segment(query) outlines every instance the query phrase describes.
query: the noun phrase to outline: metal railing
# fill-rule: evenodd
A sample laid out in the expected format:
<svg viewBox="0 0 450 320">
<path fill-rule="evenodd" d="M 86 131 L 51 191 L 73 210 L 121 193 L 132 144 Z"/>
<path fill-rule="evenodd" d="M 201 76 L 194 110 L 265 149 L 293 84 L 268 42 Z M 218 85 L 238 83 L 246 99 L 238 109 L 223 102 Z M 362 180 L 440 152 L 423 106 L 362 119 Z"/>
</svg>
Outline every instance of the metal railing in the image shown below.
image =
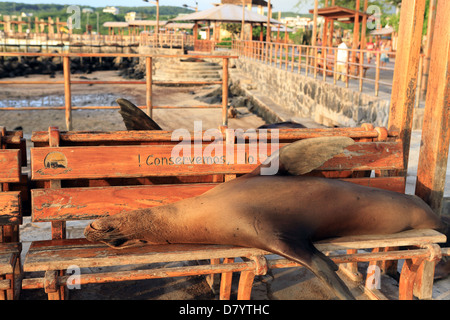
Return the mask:
<svg viewBox="0 0 450 320">
<path fill-rule="evenodd" d="M 228 71 L 229 59 L 238 57 L 234 56 L 174 55 L 155 55 L 131 54 L 65 53 L 8 53 L 2 52 L 0 57 L 61 57 L 63 60 L 63 70 L 64 80 L 45 81 L 39 80 L 0 80 L 0 85 L 10 85 L 14 84 L 25 85 L 64 85 L 65 106 L 43 107 L 1 107 L 0 111 L 42 110 L 65 110 L 65 118 L 67 130 L 72 130 L 72 118 L 71 114 L 72 110 L 113 109 L 118 109 L 120 106 L 72 106 L 71 86 L 74 84 L 112 84 L 117 85 L 124 84 L 137 84 L 146 85 L 146 105 L 138 108 L 145 109 L 148 115 L 152 116 L 154 109 L 166 109 L 189 108 L 199 109 L 206 108 L 218 108 L 222 109 L 222 125 L 227 127 L 228 123 L 227 104 L 228 106 L 228 91 L 229 73 Z M 71 58 L 81 58 L 83 57 L 108 57 L 139 58 L 145 59 L 145 64 L 146 70 L 145 81 L 133 80 L 106 81 L 100 80 L 71 80 L 70 65 Z M 177 58 L 222 59 L 222 81 L 161 81 L 153 80 L 153 58 Z M 197 85 L 201 85 L 222 84 L 222 104 L 218 105 L 171 106 L 153 106 L 152 85 L 168 85 L 166 84 Z"/>
<path fill-rule="evenodd" d="M 349 83 L 357 81 L 358 89 L 361 93 L 367 83 L 371 83 L 374 87 L 374 95 L 379 96 L 380 86 L 384 86 L 391 90 L 394 68 L 390 66 L 384 65 L 382 58 L 383 54 L 387 56 L 391 59 L 395 59 L 396 54 L 392 52 L 375 51 L 354 49 L 339 49 L 335 47 L 311 46 L 258 41 L 240 40 L 234 40 L 232 47 L 233 51 L 241 57 L 246 57 L 288 71 L 311 76 L 315 78 L 321 76 L 324 82 L 330 77 L 335 85 L 339 79 L 343 79 L 346 87 L 349 87 Z M 338 61 L 338 51 L 342 51 L 347 53 L 348 60 L 345 62 Z M 369 70 L 375 72 L 371 72 L 372 78 L 367 75 Z M 369 63 L 368 57 L 373 57 Z M 383 80 L 381 77 L 383 72 Z"/>
</svg>

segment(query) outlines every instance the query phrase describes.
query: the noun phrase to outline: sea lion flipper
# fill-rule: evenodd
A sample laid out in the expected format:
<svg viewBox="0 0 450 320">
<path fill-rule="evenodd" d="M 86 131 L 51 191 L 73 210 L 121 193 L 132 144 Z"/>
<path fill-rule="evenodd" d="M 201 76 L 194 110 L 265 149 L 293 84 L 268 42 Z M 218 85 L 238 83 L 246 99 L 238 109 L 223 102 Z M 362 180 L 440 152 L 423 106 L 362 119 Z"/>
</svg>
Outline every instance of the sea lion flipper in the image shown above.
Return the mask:
<svg viewBox="0 0 450 320">
<path fill-rule="evenodd" d="M 163 129 L 144 112 L 139 108 L 129 101 L 122 98 L 116 100 L 120 107 L 119 113 L 120 113 L 126 126 L 127 130 L 161 130 Z"/>
<path fill-rule="evenodd" d="M 292 175 L 301 175 L 310 172 L 324 164 L 326 161 L 343 152 L 345 148 L 355 143 L 354 140 L 348 137 L 321 137 L 317 138 L 305 139 L 290 144 L 280 149 L 279 156 L 280 167 Z"/>
<path fill-rule="evenodd" d="M 276 246 L 275 249 L 271 249 L 271 251 L 279 254 L 289 259 L 301 264 L 310 270 L 341 299 L 346 300 L 354 300 L 355 298 L 349 289 L 336 273 L 338 266 L 321 252 L 317 250 L 311 242 L 307 240 L 303 240 L 301 241 L 283 241 Z"/>
<path fill-rule="evenodd" d="M 281 148 L 264 161 L 261 165 L 253 171 L 250 175 L 271 175 L 275 174 L 282 175 L 302 175 L 312 171 L 323 165 L 326 161 L 343 152 L 345 148 L 355 143 L 353 139 L 346 137 L 333 136 L 335 137 L 323 137 L 300 140 L 289 144 Z M 276 166 L 278 170 L 272 170 Z"/>
</svg>

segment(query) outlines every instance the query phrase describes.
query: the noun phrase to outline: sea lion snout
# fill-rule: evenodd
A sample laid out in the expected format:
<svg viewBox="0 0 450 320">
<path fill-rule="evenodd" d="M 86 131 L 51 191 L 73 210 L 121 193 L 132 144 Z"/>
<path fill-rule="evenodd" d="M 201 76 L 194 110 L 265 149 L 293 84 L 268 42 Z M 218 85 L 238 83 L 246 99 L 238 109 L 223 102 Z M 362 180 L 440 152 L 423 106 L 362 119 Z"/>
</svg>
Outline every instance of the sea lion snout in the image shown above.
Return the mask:
<svg viewBox="0 0 450 320">
<path fill-rule="evenodd" d="M 122 231 L 120 227 L 121 225 L 120 220 L 116 219 L 111 219 L 103 218 L 93 221 L 92 223 L 85 227 L 84 234 L 86 238 L 90 241 L 95 242 L 99 241 L 104 243 L 113 248 L 120 249 L 145 244 L 146 241 L 138 239 L 129 238 L 132 234 L 125 235 L 128 233 Z"/>
<path fill-rule="evenodd" d="M 85 227 L 84 234 L 86 238 L 90 241 L 98 241 L 102 240 L 105 236 L 107 232 L 111 231 L 114 229 L 108 224 L 104 224 L 102 219 L 100 219 L 94 221 Z"/>
</svg>

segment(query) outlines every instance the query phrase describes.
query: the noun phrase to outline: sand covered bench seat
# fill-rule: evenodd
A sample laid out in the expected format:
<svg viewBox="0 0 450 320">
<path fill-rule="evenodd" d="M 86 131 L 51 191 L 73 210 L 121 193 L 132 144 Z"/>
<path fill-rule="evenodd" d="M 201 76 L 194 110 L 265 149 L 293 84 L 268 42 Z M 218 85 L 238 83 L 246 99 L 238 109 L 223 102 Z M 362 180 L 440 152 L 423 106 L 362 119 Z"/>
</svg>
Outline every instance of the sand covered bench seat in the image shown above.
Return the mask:
<svg viewBox="0 0 450 320">
<path fill-rule="evenodd" d="M 220 288 L 220 299 L 230 299 L 232 274 L 241 271 L 238 299 L 250 299 L 254 275 L 265 274 L 269 268 L 291 267 L 296 265 L 285 259 L 266 259 L 267 252 L 258 249 L 227 246 L 188 244 L 147 245 L 140 247 L 117 250 L 100 243 L 92 243 L 84 239 L 66 239 L 65 222 L 76 220 L 91 220 L 131 210 L 164 205 L 202 194 L 219 184 L 254 170 L 262 159 L 249 160 L 252 146 L 248 138 L 239 140 L 241 133 L 234 131 L 223 131 L 223 155 L 230 143 L 235 156 L 239 147 L 247 153 L 243 164 L 235 161 L 214 161 L 192 158 L 186 162 L 171 158 L 174 145 L 178 143 L 171 140 L 171 132 L 160 131 L 133 132 L 61 132 L 52 126 L 48 132 L 34 133 L 32 139 L 36 146 L 31 149 L 31 178 L 38 187 L 31 190 L 32 218 L 33 223 L 48 222 L 52 224 L 51 240 L 33 242 L 24 262 L 25 277 L 22 289 L 44 288 L 50 299 L 64 299 L 68 291 L 64 286 L 69 278 L 65 273 L 68 267 L 91 268 L 104 266 L 145 265 L 157 262 L 211 260 L 209 265 L 189 266 L 172 269 L 122 271 L 80 275 L 81 284 L 191 275 L 201 275 L 222 274 Z M 297 140 L 325 136 L 349 136 L 357 142 L 345 152 L 326 162 L 310 175 L 341 179 L 355 183 L 400 192 L 405 191 L 405 178 L 392 173 L 403 169 L 403 150 L 401 142 L 394 136 L 388 137 L 387 130 L 367 125 L 361 128 L 289 129 L 277 131 L 278 147 Z M 439 256 L 438 249 L 432 244 L 445 241 L 445 237 L 431 230 L 401 235 L 386 235 L 375 237 L 331 240 L 317 245 L 323 251 L 344 250 L 346 254 L 333 257 L 337 263 L 351 262 L 408 259 L 404 266 L 400 299 L 412 298 L 412 284 L 420 282 L 417 287 L 428 288 L 433 281 L 428 278 L 434 269 L 429 267 Z M 367 253 L 356 253 L 357 249 L 399 246 L 419 246 L 411 250 Z M 275 131 L 257 131 L 258 138 L 268 133 L 267 142 L 271 142 Z M 44 272 L 42 277 L 28 277 L 27 272 Z M 244 262 L 237 262 L 237 257 L 244 257 Z M 268 155 L 275 150 L 267 146 Z M 209 144 L 205 143 L 203 151 Z M 419 269 L 415 267 L 428 265 Z"/>
</svg>

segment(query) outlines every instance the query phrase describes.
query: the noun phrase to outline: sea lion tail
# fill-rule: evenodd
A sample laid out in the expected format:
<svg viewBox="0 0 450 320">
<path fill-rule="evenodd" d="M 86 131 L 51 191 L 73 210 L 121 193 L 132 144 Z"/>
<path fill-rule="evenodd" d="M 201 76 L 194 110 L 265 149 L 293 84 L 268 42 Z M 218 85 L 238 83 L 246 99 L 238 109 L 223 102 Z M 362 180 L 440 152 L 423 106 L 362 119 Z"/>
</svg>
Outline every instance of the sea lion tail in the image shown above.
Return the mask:
<svg viewBox="0 0 450 320">
<path fill-rule="evenodd" d="M 119 112 L 122 117 L 127 130 L 163 130 L 155 121 L 139 108 L 128 100 L 120 98 L 115 101 L 119 104 L 120 108 Z"/>
</svg>

